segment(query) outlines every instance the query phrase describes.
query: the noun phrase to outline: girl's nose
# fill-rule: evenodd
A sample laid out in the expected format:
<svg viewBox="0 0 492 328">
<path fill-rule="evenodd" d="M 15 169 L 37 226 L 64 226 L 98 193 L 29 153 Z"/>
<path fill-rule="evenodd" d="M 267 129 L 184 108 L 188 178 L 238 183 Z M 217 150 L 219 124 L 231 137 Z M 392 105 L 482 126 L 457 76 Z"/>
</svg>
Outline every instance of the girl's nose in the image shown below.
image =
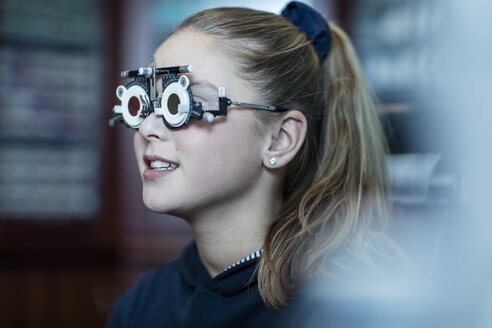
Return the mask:
<svg viewBox="0 0 492 328">
<path fill-rule="evenodd" d="M 169 130 L 165 125 L 162 117 L 158 116 L 154 113 L 152 113 L 144 119 L 139 128 L 138 133 L 145 139 L 149 141 L 156 140 L 167 140 L 169 136 Z"/>
</svg>

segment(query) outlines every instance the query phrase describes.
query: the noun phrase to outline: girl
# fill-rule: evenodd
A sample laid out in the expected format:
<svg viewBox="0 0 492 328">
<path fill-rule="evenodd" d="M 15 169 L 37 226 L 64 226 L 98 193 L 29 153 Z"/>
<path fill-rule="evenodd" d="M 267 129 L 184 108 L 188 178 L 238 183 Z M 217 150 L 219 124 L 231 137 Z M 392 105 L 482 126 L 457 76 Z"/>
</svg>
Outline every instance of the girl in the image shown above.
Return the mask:
<svg viewBox="0 0 492 328">
<path fill-rule="evenodd" d="M 348 257 L 372 265 L 377 261 L 383 240 L 375 233 L 386 219 L 385 192 L 384 139 L 372 99 L 351 45 L 345 34 L 334 24 L 328 25 L 318 13 L 301 3 L 293 2 L 287 6 L 282 16 L 241 8 L 217 8 L 194 14 L 179 25 L 155 52 L 156 68 L 193 64 L 193 72 L 180 74 L 187 77 L 194 102 L 216 103 L 219 88 L 224 87 L 228 97 L 227 115 L 216 116 L 212 123 L 192 118 L 188 123 L 173 129 L 163 116 L 152 113 L 144 119 L 134 137 L 135 154 L 143 184 L 143 201 L 150 210 L 182 217 L 191 225 L 196 239 L 180 258 L 151 272 L 120 299 L 111 318 L 110 327 L 206 327 L 271 326 L 297 294 L 304 283 L 340 268 L 342 259 Z M 162 92 L 162 83 L 157 81 L 157 93 Z"/>
</svg>

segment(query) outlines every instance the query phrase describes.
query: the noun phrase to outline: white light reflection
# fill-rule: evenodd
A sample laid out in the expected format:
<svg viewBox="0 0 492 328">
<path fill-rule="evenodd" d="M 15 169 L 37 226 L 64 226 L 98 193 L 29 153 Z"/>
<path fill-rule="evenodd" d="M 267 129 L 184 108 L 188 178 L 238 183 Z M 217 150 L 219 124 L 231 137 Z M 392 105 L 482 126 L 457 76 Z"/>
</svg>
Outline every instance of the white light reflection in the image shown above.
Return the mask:
<svg viewBox="0 0 492 328">
<path fill-rule="evenodd" d="M 413 234 L 413 242 L 417 247 L 430 233 L 435 242 L 420 250 L 429 261 L 418 263 L 422 266 L 416 280 L 403 276 L 387 276 L 383 281 L 367 286 L 365 278 L 351 281 L 351 288 L 344 288 L 342 298 L 332 284 L 315 285 L 311 301 L 322 308 L 318 311 L 310 312 L 306 327 L 340 326 L 347 327 L 492 327 L 492 36 L 492 1 L 481 1 L 444 0 L 435 2 L 443 7 L 442 25 L 438 37 L 430 40 L 429 47 L 437 50 L 438 57 L 432 70 L 437 76 L 439 85 L 420 100 L 425 107 L 439 109 L 440 119 L 451 124 L 436 125 L 432 131 L 427 131 L 426 139 L 430 140 L 441 134 L 449 136 L 443 147 L 454 152 L 450 158 L 463 181 L 459 196 L 459 202 L 440 212 L 438 227 L 432 227 L 436 222 L 436 212 L 424 210 L 419 218 L 409 216 L 405 219 L 417 219 L 424 223 L 417 226 L 420 230 Z M 444 127 L 455 127 L 456 131 L 439 131 Z"/>
<path fill-rule="evenodd" d="M 464 131 L 456 131 L 463 134 L 463 151 L 462 157 L 466 158 L 464 170 L 465 174 L 463 215 L 456 217 L 456 224 L 450 237 L 446 239 L 448 244 L 444 245 L 453 254 L 447 254 L 450 261 L 443 266 L 444 271 L 453 273 L 442 298 L 443 302 L 451 303 L 448 310 L 455 310 L 460 312 L 467 327 L 492 327 L 492 150 L 492 62 L 492 39 L 489 33 L 492 29 L 492 2 L 484 0 L 464 1 L 454 0 L 450 2 L 452 16 L 448 27 L 445 47 L 451 54 L 449 62 L 444 67 L 443 75 L 448 77 L 443 94 L 450 98 L 445 101 L 450 105 L 451 111 L 462 124 Z"/>
</svg>

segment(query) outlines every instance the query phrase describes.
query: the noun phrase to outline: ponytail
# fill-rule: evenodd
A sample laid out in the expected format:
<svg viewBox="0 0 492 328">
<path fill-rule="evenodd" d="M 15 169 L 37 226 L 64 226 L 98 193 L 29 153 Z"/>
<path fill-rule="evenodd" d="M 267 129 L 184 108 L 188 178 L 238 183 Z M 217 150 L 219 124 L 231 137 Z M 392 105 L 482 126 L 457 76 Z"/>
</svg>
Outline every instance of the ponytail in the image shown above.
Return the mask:
<svg viewBox="0 0 492 328">
<path fill-rule="evenodd" d="M 268 231 L 258 276 L 260 292 L 266 303 L 277 309 L 286 305 L 299 284 L 326 273 L 327 262 L 334 259 L 333 255 L 343 247 L 347 247 L 352 255 L 372 265 L 373 263 L 364 245 L 364 239 L 371 238 L 370 229 L 376 221 L 384 225 L 386 218 L 386 180 L 384 155 L 386 148 L 382 131 L 371 93 L 365 80 L 361 68 L 349 39 L 341 29 L 334 24 L 330 24 L 332 44 L 330 52 L 322 65 L 323 70 L 325 110 L 317 150 L 317 158 L 314 176 L 300 198 L 298 193 L 289 198 L 284 209 L 272 222 Z"/>
</svg>

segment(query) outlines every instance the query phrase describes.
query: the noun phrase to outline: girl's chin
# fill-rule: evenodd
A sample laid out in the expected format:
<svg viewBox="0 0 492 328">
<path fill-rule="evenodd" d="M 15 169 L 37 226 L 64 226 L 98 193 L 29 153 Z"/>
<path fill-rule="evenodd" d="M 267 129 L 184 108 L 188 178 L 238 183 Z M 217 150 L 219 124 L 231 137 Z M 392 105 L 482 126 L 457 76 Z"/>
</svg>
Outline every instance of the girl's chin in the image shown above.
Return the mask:
<svg viewBox="0 0 492 328">
<path fill-rule="evenodd" d="M 175 206 L 171 206 L 170 204 L 165 204 L 161 201 L 163 200 L 155 199 L 147 199 L 144 197 L 143 201 L 146 208 L 151 211 L 157 213 L 162 214 L 166 214 L 174 216 L 179 216 L 179 212 L 176 208 Z"/>
<path fill-rule="evenodd" d="M 168 204 L 163 204 L 163 203 L 161 199 L 155 199 L 155 197 L 144 197 L 143 200 L 145 207 L 150 210 L 154 212 L 161 213 L 166 213 L 170 210 L 168 206 L 165 206 Z"/>
</svg>

